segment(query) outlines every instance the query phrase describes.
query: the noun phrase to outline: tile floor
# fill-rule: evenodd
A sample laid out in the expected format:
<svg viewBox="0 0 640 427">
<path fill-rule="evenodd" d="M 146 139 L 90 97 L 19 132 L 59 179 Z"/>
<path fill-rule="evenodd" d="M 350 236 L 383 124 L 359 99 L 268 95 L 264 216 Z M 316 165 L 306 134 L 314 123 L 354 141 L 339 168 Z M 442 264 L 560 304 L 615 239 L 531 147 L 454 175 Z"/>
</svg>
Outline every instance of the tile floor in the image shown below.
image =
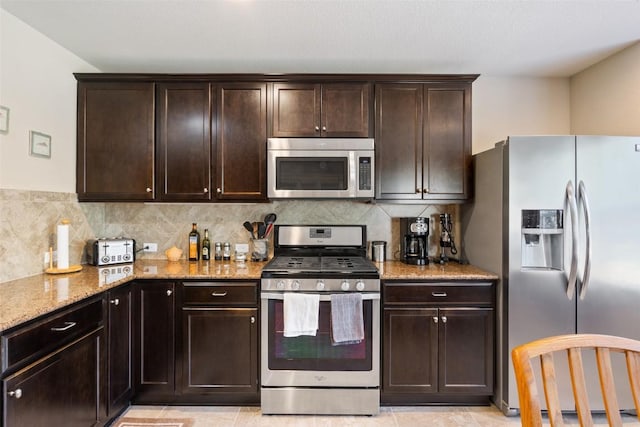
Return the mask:
<svg viewBox="0 0 640 427">
<path fill-rule="evenodd" d="M 195 422 L 194 427 L 356 427 L 467 427 L 487 426 L 496 427 L 521 425 L 519 417 L 505 417 L 495 406 L 473 407 L 455 407 L 437 406 L 415 407 L 382 407 L 379 415 L 374 417 L 362 416 L 294 416 L 262 415 L 259 407 L 176 406 L 133 406 L 122 416 L 146 418 L 193 418 Z M 637 417 L 625 416 L 623 420 L 626 426 L 640 426 Z M 565 416 L 565 422 L 570 426 L 579 426 L 576 416 Z M 605 416 L 596 416 L 594 420 L 596 425 L 608 425 Z"/>
</svg>

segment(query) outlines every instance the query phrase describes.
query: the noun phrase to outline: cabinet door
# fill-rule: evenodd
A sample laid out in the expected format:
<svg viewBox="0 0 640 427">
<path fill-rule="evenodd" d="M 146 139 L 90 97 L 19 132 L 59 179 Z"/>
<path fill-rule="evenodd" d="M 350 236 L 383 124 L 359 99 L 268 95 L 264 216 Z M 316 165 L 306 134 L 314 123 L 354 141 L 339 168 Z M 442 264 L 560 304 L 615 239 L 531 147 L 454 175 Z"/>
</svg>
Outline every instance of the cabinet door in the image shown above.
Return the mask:
<svg viewBox="0 0 640 427">
<path fill-rule="evenodd" d="M 122 200 L 139 201 L 154 200 L 154 83 L 103 82 L 79 82 L 78 87 L 77 149 L 77 190 L 79 201 L 97 201 Z"/>
<path fill-rule="evenodd" d="M 272 132 L 274 137 L 312 137 L 321 136 L 320 131 L 321 94 L 321 87 L 319 84 L 297 83 L 275 83 L 273 97 L 273 128 Z"/>
<path fill-rule="evenodd" d="M 461 86 L 425 87 L 425 95 L 424 156 L 423 161 L 424 169 L 423 182 L 424 200 L 463 200 L 469 196 L 469 186 L 471 158 L 471 132 L 470 85 Z"/>
<path fill-rule="evenodd" d="M 3 425 L 7 427 L 30 426 L 55 426 L 84 427 L 97 425 L 101 419 L 99 405 L 100 374 L 102 365 L 101 352 L 104 331 L 103 327 L 68 345 L 13 375 L 3 380 Z"/>
<path fill-rule="evenodd" d="M 211 92 L 208 83 L 164 83 L 157 86 L 157 125 L 158 199 L 168 201 L 180 201 L 209 200 L 211 183 Z"/>
<path fill-rule="evenodd" d="M 217 184 L 216 193 L 217 198 L 223 200 L 266 200 L 266 130 L 267 126 L 266 111 L 266 83 L 237 83 L 220 85 L 217 94 L 217 103 L 216 180 Z"/>
<path fill-rule="evenodd" d="M 382 393 L 434 393 L 438 391 L 438 310 L 433 308 L 384 308 L 384 341 L 382 389 Z"/>
<path fill-rule="evenodd" d="M 321 126 L 321 135 L 327 137 L 370 137 L 370 113 L 371 85 L 367 83 L 336 83 L 334 84 L 323 84 L 322 89 Z"/>
<path fill-rule="evenodd" d="M 494 318 L 494 311 L 490 308 L 448 308 L 440 310 L 439 351 L 439 377 L 440 391 L 446 393 L 458 393 L 484 395 L 490 395 L 493 391 Z"/>
<path fill-rule="evenodd" d="M 209 309 L 190 308 L 183 311 L 183 393 L 217 393 L 258 392 L 258 337 L 257 308 L 231 308 Z"/>
<path fill-rule="evenodd" d="M 137 282 L 136 320 L 135 340 L 136 344 L 135 359 L 136 363 L 135 379 L 136 398 L 144 398 L 144 394 L 155 394 L 170 395 L 174 393 L 175 385 L 175 361 L 174 320 L 175 294 L 174 283 L 170 282 Z"/>
<path fill-rule="evenodd" d="M 109 419 L 127 407 L 132 394 L 132 310 L 133 306 L 132 295 L 132 288 L 129 284 L 125 286 L 108 292 L 108 364 L 107 368 L 108 374 L 108 409 Z"/>
<path fill-rule="evenodd" d="M 423 85 L 417 84 L 381 84 L 376 86 L 376 134 L 375 138 L 376 146 L 376 199 L 384 199 L 422 200 L 422 196 L 423 120 Z"/>
</svg>

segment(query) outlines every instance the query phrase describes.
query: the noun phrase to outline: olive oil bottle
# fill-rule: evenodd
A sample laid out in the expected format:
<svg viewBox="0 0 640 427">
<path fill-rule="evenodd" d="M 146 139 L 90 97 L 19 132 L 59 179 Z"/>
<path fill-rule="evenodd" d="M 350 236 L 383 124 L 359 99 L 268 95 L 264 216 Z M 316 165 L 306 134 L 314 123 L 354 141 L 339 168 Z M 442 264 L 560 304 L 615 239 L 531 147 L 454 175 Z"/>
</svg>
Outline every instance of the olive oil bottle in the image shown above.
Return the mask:
<svg viewBox="0 0 640 427">
<path fill-rule="evenodd" d="M 206 260 L 206 261 L 210 260 L 210 241 L 209 236 L 208 229 L 205 229 L 204 233 L 204 237 L 202 243 L 202 248 L 201 252 L 202 260 Z"/>
<path fill-rule="evenodd" d="M 191 232 L 189 233 L 188 246 L 188 257 L 189 261 L 198 261 L 200 258 L 200 235 L 197 229 L 197 224 L 193 222 Z"/>
</svg>

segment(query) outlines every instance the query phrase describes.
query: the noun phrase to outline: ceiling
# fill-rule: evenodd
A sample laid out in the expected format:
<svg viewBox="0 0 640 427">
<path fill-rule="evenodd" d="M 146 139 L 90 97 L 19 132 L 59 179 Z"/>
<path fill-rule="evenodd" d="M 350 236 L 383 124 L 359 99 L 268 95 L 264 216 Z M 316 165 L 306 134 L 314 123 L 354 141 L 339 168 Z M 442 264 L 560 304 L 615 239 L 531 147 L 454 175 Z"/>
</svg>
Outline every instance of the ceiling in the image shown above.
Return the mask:
<svg viewBox="0 0 640 427">
<path fill-rule="evenodd" d="M 640 40 L 640 0 L 198 0 L 0 0 L 2 8 L 104 72 L 217 73 L 473 73 L 501 76 L 569 76 Z"/>
</svg>

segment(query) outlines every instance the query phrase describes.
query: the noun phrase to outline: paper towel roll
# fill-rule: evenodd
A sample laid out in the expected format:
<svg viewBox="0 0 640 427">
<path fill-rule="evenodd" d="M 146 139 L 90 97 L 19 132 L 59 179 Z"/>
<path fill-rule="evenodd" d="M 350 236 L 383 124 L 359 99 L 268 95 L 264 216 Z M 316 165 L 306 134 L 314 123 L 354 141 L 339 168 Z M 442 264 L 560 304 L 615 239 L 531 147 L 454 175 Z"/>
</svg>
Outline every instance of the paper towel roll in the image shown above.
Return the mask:
<svg viewBox="0 0 640 427">
<path fill-rule="evenodd" d="M 69 269 L 69 224 L 68 220 L 63 220 L 57 227 L 57 269 Z"/>
</svg>

